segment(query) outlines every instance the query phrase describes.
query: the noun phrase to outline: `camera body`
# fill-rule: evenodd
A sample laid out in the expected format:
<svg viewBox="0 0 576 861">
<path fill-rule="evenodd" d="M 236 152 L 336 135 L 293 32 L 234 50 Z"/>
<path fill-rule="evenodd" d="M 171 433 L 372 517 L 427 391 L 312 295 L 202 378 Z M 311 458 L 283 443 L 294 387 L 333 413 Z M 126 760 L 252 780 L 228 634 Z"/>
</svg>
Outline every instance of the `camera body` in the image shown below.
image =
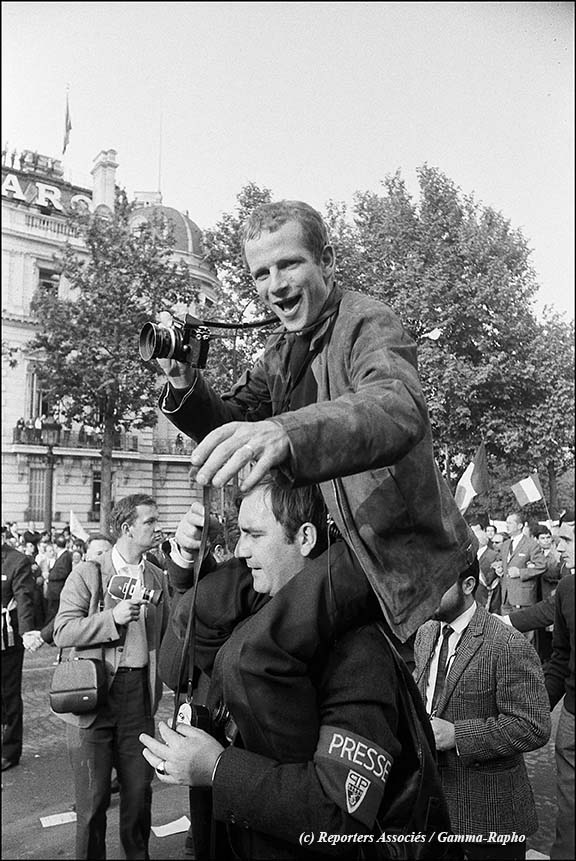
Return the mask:
<svg viewBox="0 0 576 861">
<path fill-rule="evenodd" d="M 131 577 L 127 575 L 115 574 L 110 579 L 107 589 L 108 593 L 117 600 L 127 600 L 142 601 L 157 606 L 161 600 L 162 594 L 162 589 L 146 589 L 137 578 Z"/>
<path fill-rule="evenodd" d="M 148 322 L 143 325 L 139 337 L 139 350 L 141 357 L 144 361 L 168 358 L 189 364 L 193 367 L 203 369 L 206 365 L 209 343 L 211 336 L 210 330 L 196 318 L 187 314 L 184 320 L 173 318 L 171 327 Z"/>
<path fill-rule="evenodd" d="M 200 729 L 209 734 L 225 746 L 233 741 L 236 734 L 236 726 L 228 709 L 223 702 L 212 708 L 204 705 L 198 705 L 191 702 L 185 702 L 180 705 L 177 718 L 177 723 L 184 723 Z"/>
</svg>

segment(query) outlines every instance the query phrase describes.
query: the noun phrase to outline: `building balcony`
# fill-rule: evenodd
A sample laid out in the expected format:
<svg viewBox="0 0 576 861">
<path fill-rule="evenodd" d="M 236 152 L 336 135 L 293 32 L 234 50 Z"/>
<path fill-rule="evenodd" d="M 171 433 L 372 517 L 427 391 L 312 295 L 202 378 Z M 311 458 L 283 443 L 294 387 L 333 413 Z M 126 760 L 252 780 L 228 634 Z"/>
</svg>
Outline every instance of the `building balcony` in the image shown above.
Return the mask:
<svg viewBox="0 0 576 861">
<path fill-rule="evenodd" d="M 63 448 L 95 449 L 100 450 L 102 446 L 102 435 L 98 433 L 87 434 L 83 431 L 75 432 L 65 429 L 60 429 L 54 444 Z M 17 444 L 44 447 L 46 443 L 43 437 L 43 431 L 37 428 L 13 428 L 13 443 Z M 136 435 L 118 431 L 114 436 L 113 445 L 113 451 L 139 452 L 139 440 Z"/>
<path fill-rule="evenodd" d="M 153 453 L 163 455 L 172 455 L 189 456 L 192 452 L 196 445 L 189 437 L 184 438 L 180 436 L 175 439 L 168 440 L 166 439 L 157 439 L 153 441 Z"/>
</svg>

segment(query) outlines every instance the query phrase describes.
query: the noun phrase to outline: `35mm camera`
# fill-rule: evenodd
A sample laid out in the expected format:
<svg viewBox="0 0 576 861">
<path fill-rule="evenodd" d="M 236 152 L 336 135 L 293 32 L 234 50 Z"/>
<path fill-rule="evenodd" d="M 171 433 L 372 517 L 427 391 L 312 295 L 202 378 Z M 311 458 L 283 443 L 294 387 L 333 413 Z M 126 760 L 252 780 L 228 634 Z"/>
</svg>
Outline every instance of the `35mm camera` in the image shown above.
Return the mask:
<svg viewBox="0 0 576 861">
<path fill-rule="evenodd" d="M 201 325 L 200 321 L 190 315 L 186 315 L 184 320 L 173 318 L 171 327 L 156 324 L 152 322 L 146 322 L 141 329 L 139 337 L 139 350 L 141 357 L 145 362 L 154 359 L 173 359 L 190 365 L 199 369 L 205 368 L 206 364 L 211 333 L 207 327 Z"/>
</svg>

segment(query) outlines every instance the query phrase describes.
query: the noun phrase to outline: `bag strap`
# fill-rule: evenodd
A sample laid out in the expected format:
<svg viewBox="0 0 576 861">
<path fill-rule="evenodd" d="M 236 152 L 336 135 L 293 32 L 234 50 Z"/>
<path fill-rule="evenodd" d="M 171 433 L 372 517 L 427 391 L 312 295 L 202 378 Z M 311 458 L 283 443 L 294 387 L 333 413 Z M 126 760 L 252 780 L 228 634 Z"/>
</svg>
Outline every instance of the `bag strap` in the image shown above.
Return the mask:
<svg viewBox="0 0 576 861">
<path fill-rule="evenodd" d="M 175 690 L 173 718 L 172 726 L 176 728 L 180 699 L 180 693 L 187 670 L 187 701 L 191 701 L 193 690 L 193 681 L 195 665 L 195 609 L 198 585 L 200 578 L 200 573 L 208 541 L 210 514 L 210 485 L 205 485 L 203 489 L 204 522 L 202 529 L 199 551 L 194 564 L 194 578 L 191 605 L 180 657 L 177 681 L 177 686 Z"/>
<path fill-rule="evenodd" d="M 102 612 L 104 609 L 104 599 L 103 576 L 100 564 L 94 560 L 89 563 L 95 566 L 98 572 L 98 607 L 97 612 Z M 57 656 L 56 664 L 60 664 L 62 660 L 63 652 L 64 647 L 60 647 Z M 102 661 L 104 661 L 105 651 L 103 643 L 101 647 Z"/>
</svg>

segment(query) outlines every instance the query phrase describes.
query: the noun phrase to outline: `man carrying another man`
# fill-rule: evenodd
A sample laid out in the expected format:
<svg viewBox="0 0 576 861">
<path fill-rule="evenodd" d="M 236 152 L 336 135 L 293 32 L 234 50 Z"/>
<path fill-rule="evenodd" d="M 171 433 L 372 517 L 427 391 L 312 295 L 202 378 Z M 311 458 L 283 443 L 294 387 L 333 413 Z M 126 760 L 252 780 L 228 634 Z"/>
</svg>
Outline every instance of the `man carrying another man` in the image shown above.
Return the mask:
<svg viewBox="0 0 576 861">
<path fill-rule="evenodd" d="M 435 464 L 429 418 L 417 370 L 415 346 L 390 307 L 370 297 L 341 289 L 335 282 L 335 257 L 323 219 L 311 206 L 295 200 L 259 206 L 248 219 L 242 234 L 243 252 L 260 298 L 279 318 L 280 326 L 269 338 L 263 356 L 229 393 L 220 398 L 195 367 L 165 358 L 158 359 L 169 380 L 160 398 L 161 410 L 180 430 L 200 443 L 191 456 L 199 484 L 223 485 L 251 462 L 255 465 L 241 488 L 248 491 L 272 468 L 293 485 L 320 483 L 325 502 L 341 534 L 355 553 L 380 602 L 389 630 L 404 643 L 434 610 L 443 592 L 475 558 L 476 544 Z"/>
</svg>

